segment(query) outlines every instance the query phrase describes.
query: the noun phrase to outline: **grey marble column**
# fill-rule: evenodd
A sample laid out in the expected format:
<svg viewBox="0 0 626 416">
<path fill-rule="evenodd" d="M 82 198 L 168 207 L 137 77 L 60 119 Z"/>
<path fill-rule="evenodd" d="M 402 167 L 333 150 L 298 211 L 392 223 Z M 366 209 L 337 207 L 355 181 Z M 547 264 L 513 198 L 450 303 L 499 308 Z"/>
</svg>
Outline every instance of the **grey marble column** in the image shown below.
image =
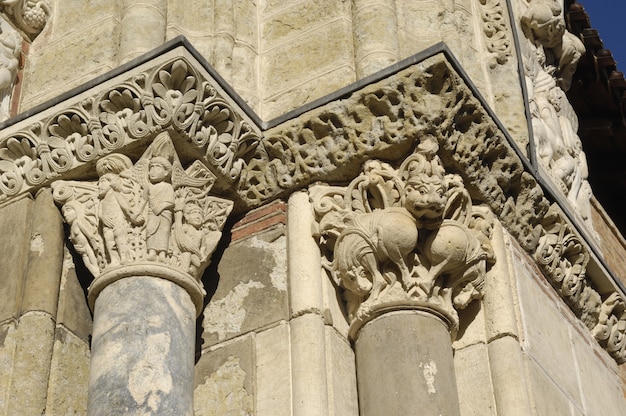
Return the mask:
<svg viewBox="0 0 626 416">
<path fill-rule="evenodd" d="M 193 387 L 196 309 L 187 291 L 176 284 L 164 279 L 147 276 L 135 276 L 115 281 L 102 290 L 95 302 L 88 410 L 89 416 L 136 415 L 193 415 Z"/>
<path fill-rule="evenodd" d="M 415 310 L 387 312 L 367 323 L 359 331 L 355 344 L 360 416 L 374 416 L 387 415 L 460 416 L 458 397 L 455 378 L 450 334 L 447 324 L 434 314 Z"/>
</svg>

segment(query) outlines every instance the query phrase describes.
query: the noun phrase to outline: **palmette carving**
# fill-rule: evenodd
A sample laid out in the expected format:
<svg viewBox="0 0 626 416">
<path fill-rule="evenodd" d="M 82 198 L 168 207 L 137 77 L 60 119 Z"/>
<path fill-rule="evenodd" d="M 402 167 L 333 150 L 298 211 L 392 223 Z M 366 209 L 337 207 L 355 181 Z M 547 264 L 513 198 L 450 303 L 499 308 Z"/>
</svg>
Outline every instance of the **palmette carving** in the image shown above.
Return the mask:
<svg viewBox="0 0 626 416">
<path fill-rule="evenodd" d="M 432 311 L 448 322 L 453 333 L 458 325 L 457 308 L 464 308 L 474 299 L 480 297 L 487 268 L 494 260 L 490 240 L 492 219 L 488 212 L 472 206 L 470 198 L 459 177 L 446 174 L 436 154 L 437 146 L 433 140 L 425 140 L 414 154 L 408 157 L 398 169 L 377 161 L 366 162 L 362 173 L 345 188 L 316 185 L 310 188 L 318 226 L 318 237 L 326 259 L 325 266 L 338 284 L 345 288 L 352 337 L 364 322 L 387 310 L 411 308 Z"/>
<path fill-rule="evenodd" d="M 0 202 L 48 183 L 72 169 L 122 149 L 135 141 L 144 140 L 166 129 L 176 132 L 191 144 L 197 153 L 196 157 L 203 159 L 221 177 L 230 182 L 237 180 L 252 151 L 258 144 L 260 135 L 208 81 L 203 81 L 201 76 L 181 57 L 132 78 L 103 93 L 85 100 L 26 128 L 11 134 L 0 142 Z"/>
<path fill-rule="evenodd" d="M 114 153 L 99 160 L 96 167 L 99 178 L 98 182 L 58 181 L 52 184 L 55 201 L 62 206 L 63 215 L 69 226 L 71 240 L 77 252 L 81 255 L 86 266 L 96 278 L 105 271 L 120 267 L 147 262 L 173 267 L 198 279 L 210 261 L 210 257 L 221 236 L 221 230 L 233 206 L 233 202 L 208 195 L 216 177 L 201 163 L 197 161 L 184 170 L 181 165 L 168 133 L 164 132 L 157 136 L 142 157 L 134 164 L 126 155 Z"/>
</svg>

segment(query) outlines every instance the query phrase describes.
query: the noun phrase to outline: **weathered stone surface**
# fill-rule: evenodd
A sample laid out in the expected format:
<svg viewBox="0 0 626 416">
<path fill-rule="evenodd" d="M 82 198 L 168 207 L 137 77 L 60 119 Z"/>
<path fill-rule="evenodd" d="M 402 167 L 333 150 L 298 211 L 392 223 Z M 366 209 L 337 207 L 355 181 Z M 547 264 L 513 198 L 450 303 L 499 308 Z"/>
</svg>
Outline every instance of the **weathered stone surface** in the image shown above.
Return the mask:
<svg viewBox="0 0 626 416">
<path fill-rule="evenodd" d="M 282 323 L 277 326 L 257 333 L 255 345 L 256 369 L 255 383 L 256 387 L 256 399 L 255 416 L 292 416 L 292 380 L 293 374 L 291 359 L 289 328 L 288 324 Z"/>
<path fill-rule="evenodd" d="M 55 325 L 53 318 L 48 314 L 40 312 L 28 312 L 20 317 L 12 334 L 8 331 L 15 339 L 14 344 L 13 367 L 10 376 L 10 385 L 8 396 L 7 414 L 39 415 L 45 413 L 47 392 L 53 348 Z"/>
<path fill-rule="evenodd" d="M 16 322 L 13 320 L 5 320 L 0 325 L 0 374 L 5 375 L 0 378 L 0 412 L 3 414 L 7 414 L 9 405 L 11 404 L 10 389 L 12 379 L 13 369 L 15 365 L 15 352 L 17 339 L 16 338 Z"/>
<path fill-rule="evenodd" d="M 431 416 L 444 415 L 460 415 L 450 337 L 447 326 L 435 316 L 414 311 L 406 312 L 390 312 L 371 321 L 363 327 L 355 344 L 356 361 L 360 416 L 372 416 L 386 414 L 402 415 L 414 413 L 418 405 L 421 414 Z"/>
<path fill-rule="evenodd" d="M 73 415 L 85 415 L 87 411 L 87 398 L 89 374 L 90 350 L 88 343 L 62 326 L 57 325 L 55 332 L 55 339 L 53 348 L 45 414 L 50 416 Z"/>
<path fill-rule="evenodd" d="M 574 358 L 570 342 L 570 324 L 565 314 L 570 312 L 561 308 L 565 307 L 537 277 L 523 271 L 522 267 L 517 266 L 521 317 L 522 323 L 525 330 L 524 337 L 524 343 L 527 347 L 528 354 L 534 358 L 539 366 L 546 372 L 575 403 L 580 406 L 580 396 L 577 379 L 577 369 L 572 365 Z"/>
<path fill-rule="evenodd" d="M 288 318 L 286 275 L 286 242 L 284 236 L 270 242 L 262 240 L 262 236 L 255 236 L 234 244 L 224 251 L 218 267 L 219 279 L 218 287 L 204 311 L 203 330 L 204 347 L 209 346 L 238 335 L 270 324 Z M 253 261 L 242 261 L 242 259 L 253 259 Z"/>
<path fill-rule="evenodd" d="M 337 333 L 334 329 L 326 326 L 326 372 L 328 376 L 328 389 L 329 415 L 359 416 L 355 361 L 354 352 L 351 345 L 348 341 L 346 335 Z"/>
<path fill-rule="evenodd" d="M 483 344 L 477 344 L 461 349 L 455 349 L 454 358 L 454 365 L 460 404 L 461 414 L 465 416 L 494 416 L 498 415 L 497 409 L 495 403 L 487 345 Z"/>
<path fill-rule="evenodd" d="M 349 21 L 351 17 L 349 1 L 325 0 L 308 0 L 297 2 L 285 1 L 281 3 L 286 7 L 271 14 L 264 14 L 265 17 L 261 24 L 261 30 L 260 34 L 264 43 L 262 48 L 266 51 L 280 45 L 292 41 L 296 37 L 305 35 L 312 31 L 319 30 L 320 26 L 328 25 L 339 20 Z M 347 41 L 351 35 L 347 30 L 336 34 Z M 270 6 L 271 1 L 266 1 L 266 7 Z M 319 43 L 323 39 L 317 39 Z"/>
<path fill-rule="evenodd" d="M 254 400 L 255 382 L 254 378 L 255 368 L 253 342 L 253 336 L 245 336 L 225 345 L 211 350 L 204 351 L 196 365 L 195 373 L 194 408 L 196 415 L 216 416 L 234 414 L 245 416 L 254 414 Z"/>
<path fill-rule="evenodd" d="M 533 405 L 528 393 L 528 383 L 533 383 L 526 371 L 526 357 L 523 352 L 519 340 L 511 336 L 505 336 L 492 340 L 488 345 L 489 363 L 491 370 L 492 383 L 494 390 L 494 397 L 497 409 L 497 414 L 504 414 L 514 416 L 527 416 L 533 413 Z"/>
<path fill-rule="evenodd" d="M 32 208 L 33 200 L 29 196 L 25 196 L 0 207 L 0 227 L 5 234 L 15 238 L 0 238 L 0 261 L 2 265 L 2 277 L 0 281 L 0 317 L 0 322 L 19 316 L 21 306 L 23 281 L 25 272 L 27 255 L 30 250 L 30 237 L 28 232 L 29 214 Z"/>
<path fill-rule="evenodd" d="M 265 86 L 262 96 L 265 103 L 261 115 L 266 119 L 271 119 L 280 115 L 289 109 L 294 109 L 304 104 L 331 92 L 356 80 L 353 69 L 346 70 L 353 67 L 353 59 L 352 36 L 349 23 L 344 20 L 337 20 L 313 30 L 305 36 L 295 38 L 284 44 L 279 45 L 265 52 L 262 57 L 261 64 L 261 85 Z M 300 94 L 291 97 L 285 93 L 294 94 L 301 88 L 307 95 Z M 332 80 L 320 86 L 319 79 Z M 275 66 L 274 62 L 283 62 L 282 66 Z M 307 54 L 301 55 L 301 50 L 308 50 Z M 273 97 L 283 95 L 279 101 Z M 298 55 L 301 59 L 292 59 Z M 288 102 L 285 98 L 291 98 Z"/>
<path fill-rule="evenodd" d="M 327 353 L 324 321 L 318 314 L 308 313 L 290 320 L 289 324 L 292 382 L 292 413 L 307 416 L 323 415 L 327 413 L 329 408 L 328 394 Z"/>
<path fill-rule="evenodd" d="M 587 414 L 598 414 L 610 416 L 618 416 L 623 413 L 626 402 L 622 389 L 623 384 L 620 380 L 616 363 L 604 354 L 594 341 L 588 338 L 588 334 L 574 329 L 572 333 L 572 343 L 577 367 L 583 406 L 580 413 Z"/>
<path fill-rule="evenodd" d="M 545 373 L 540 365 L 532 359 L 529 359 L 527 363 L 528 369 L 528 378 L 533 381 L 529 385 L 529 392 L 533 405 L 533 409 L 537 415 L 549 415 L 568 416 L 572 414 L 575 408 L 581 410 L 578 397 L 574 402 L 568 394 L 561 389 L 559 384 L 554 381 L 549 375 Z"/>
<path fill-rule="evenodd" d="M 195 308 L 187 292 L 172 282 L 152 277 L 128 277 L 109 284 L 100 294 L 96 301 L 94 313 L 92 356 L 90 371 L 88 414 L 93 415 L 122 414 L 126 412 L 141 412 L 145 414 L 168 414 L 193 415 L 193 392 Z"/>
<path fill-rule="evenodd" d="M 72 333 L 77 336 L 85 342 L 88 341 L 92 331 L 92 316 L 86 298 L 86 290 L 81 284 L 78 278 L 75 264 L 69 249 L 65 247 L 63 262 L 63 267 L 60 285 L 59 302 L 57 314 L 57 325 L 61 325 Z"/>
<path fill-rule="evenodd" d="M 35 49 L 31 51 L 24 75 L 30 81 L 23 86 L 19 110 L 24 111 L 37 105 L 112 69 L 117 66 L 117 62 L 114 58 L 117 52 L 118 42 L 110 42 L 111 39 L 118 39 L 120 35 L 119 19 L 113 17 L 96 21 L 80 30 L 73 33 L 61 42 L 49 43 L 41 52 Z M 37 69 L 43 67 L 47 68 L 46 72 Z"/>
<path fill-rule="evenodd" d="M 40 311 L 47 312 L 52 316 L 56 316 L 58 304 L 63 259 L 64 241 L 63 223 L 59 212 L 54 203 L 50 189 L 45 189 L 37 194 L 31 213 L 30 239 L 25 280 L 23 290 L 22 311 Z"/>
</svg>

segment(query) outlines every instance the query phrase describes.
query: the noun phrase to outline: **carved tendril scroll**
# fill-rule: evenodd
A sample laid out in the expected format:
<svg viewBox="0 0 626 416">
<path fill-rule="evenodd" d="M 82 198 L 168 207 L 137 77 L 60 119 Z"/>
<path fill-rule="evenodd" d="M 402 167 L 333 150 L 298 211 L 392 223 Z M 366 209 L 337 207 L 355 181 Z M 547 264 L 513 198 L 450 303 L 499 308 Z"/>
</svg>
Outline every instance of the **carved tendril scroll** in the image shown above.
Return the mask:
<svg viewBox="0 0 626 416">
<path fill-rule="evenodd" d="M 421 309 L 430 311 L 445 320 L 454 334 L 458 326 L 457 309 L 464 308 L 473 300 L 481 296 L 485 272 L 494 259 L 490 241 L 493 220 L 488 212 L 472 205 L 470 197 L 458 176 L 446 174 L 436 153 L 436 142 L 427 140 L 396 169 L 384 162 L 370 160 L 364 164 L 362 173 L 346 187 L 315 185 L 310 188 L 318 229 L 317 236 L 323 252 L 325 266 L 337 284 L 344 288 L 353 339 L 361 325 L 373 317 L 391 309 Z"/>
<path fill-rule="evenodd" d="M 220 92 L 184 59 L 176 58 L 82 101 L 16 132 L 12 132 L 0 140 L 0 202 L 40 187 L 57 179 L 66 179 L 70 172 L 114 152 L 120 152 L 133 142 L 147 140 L 164 130 L 170 130 L 187 142 L 194 157 L 205 161 L 212 171 L 229 182 L 237 180 L 249 155 L 259 142 L 260 134 Z"/>
<path fill-rule="evenodd" d="M 123 154 L 113 153 L 99 160 L 96 167 L 99 178 L 97 182 L 81 181 L 57 181 L 52 184 L 54 200 L 62 207 L 62 213 L 69 226 L 70 238 L 76 251 L 81 255 L 85 265 L 97 280 L 102 275 L 135 265 L 154 265 L 174 270 L 199 283 L 201 275 L 209 263 L 211 255 L 221 237 L 221 230 L 233 206 L 233 202 L 208 195 L 216 177 L 201 162 L 196 161 L 184 170 L 167 131 L 157 136 L 136 164 Z"/>
</svg>

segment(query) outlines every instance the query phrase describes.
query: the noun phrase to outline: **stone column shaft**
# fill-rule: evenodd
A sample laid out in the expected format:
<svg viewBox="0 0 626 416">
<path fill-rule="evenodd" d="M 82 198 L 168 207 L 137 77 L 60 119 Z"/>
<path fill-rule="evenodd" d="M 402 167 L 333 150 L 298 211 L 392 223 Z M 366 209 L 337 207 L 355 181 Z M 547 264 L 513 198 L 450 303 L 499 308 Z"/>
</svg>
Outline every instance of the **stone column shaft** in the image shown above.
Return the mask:
<svg viewBox="0 0 626 416">
<path fill-rule="evenodd" d="M 176 284 L 164 279 L 147 276 L 136 276 L 122 279 L 110 284 L 101 291 L 95 303 L 88 411 L 89 416 L 104 416 L 132 414 L 153 415 L 193 415 L 193 388 L 196 309 L 187 291 Z"/>
<path fill-rule="evenodd" d="M 360 416 L 374 416 L 387 415 L 460 416 L 450 335 L 447 324 L 432 313 L 412 310 L 389 312 L 365 324 L 359 333 L 355 345 Z"/>
<path fill-rule="evenodd" d="M 363 78 L 389 66 L 399 60 L 398 24 L 397 20 L 395 0 L 353 0 L 353 22 L 355 53 L 355 57 L 358 79 Z"/>
<path fill-rule="evenodd" d="M 140 55 L 149 51 L 165 42 L 167 21 L 167 0 L 143 0 L 139 1 L 131 0 L 124 0 L 122 8 L 121 37 L 119 54 L 120 58 L 120 63 L 125 63 Z"/>
</svg>

